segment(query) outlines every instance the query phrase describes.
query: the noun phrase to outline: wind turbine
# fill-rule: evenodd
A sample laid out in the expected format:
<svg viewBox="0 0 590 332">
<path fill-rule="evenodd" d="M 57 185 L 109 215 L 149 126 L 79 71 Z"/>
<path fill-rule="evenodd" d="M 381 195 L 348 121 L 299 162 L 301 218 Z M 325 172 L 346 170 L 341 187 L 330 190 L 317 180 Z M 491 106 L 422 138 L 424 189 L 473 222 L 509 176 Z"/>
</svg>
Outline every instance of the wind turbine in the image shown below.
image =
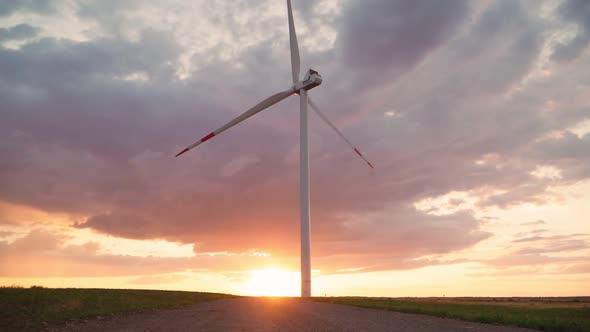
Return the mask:
<svg viewBox="0 0 590 332">
<path fill-rule="evenodd" d="M 308 97 L 308 91 L 322 84 L 322 77 L 317 71 L 309 69 L 302 80 L 300 80 L 300 58 L 298 45 L 292 13 L 291 0 L 287 1 L 290 47 L 293 84 L 289 89 L 277 93 L 265 99 L 215 131 L 210 133 L 178 153 L 176 157 L 190 150 L 254 115 L 290 96 L 296 94 L 300 96 L 300 202 L 301 234 L 301 297 L 311 297 L 311 264 L 310 225 L 310 198 L 309 175 L 308 128 L 308 115 L 307 108 L 308 104 L 353 150 L 361 158 L 372 168 L 375 168 L 346 137 L 334 126 Z"/>
</svg>

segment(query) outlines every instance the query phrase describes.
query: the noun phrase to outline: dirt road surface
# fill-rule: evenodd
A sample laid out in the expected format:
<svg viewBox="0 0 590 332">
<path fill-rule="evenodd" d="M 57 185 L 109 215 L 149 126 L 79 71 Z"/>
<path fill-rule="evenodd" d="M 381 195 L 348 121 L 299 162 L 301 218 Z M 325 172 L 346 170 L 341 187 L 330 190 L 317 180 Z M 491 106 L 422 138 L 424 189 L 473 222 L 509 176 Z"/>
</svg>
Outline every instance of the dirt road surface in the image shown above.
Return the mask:
<svg viewBox="0 0 590 332">
<path fill-rule="evenodd" d="M 65 326 L 49 329 L 49 331 L 89 331 L 93 332 L 118 331 L 236 331 L 254 331 L 258 332 L 279 331 L 409 331 L 415 332 L 428 331 L 466 331 L 499 332 L 533 331 L 531 330 L 483 324 L 420 315 L 399 313 L 373 309 L 366 309 L 336 304 L 316 302 L 294 298 L 290 299 L 280 298 L 234 298 L 201 303 L 178 309 L 162 310 L 131 314 L 126 314 L 71 323 Z"/>
</svg>

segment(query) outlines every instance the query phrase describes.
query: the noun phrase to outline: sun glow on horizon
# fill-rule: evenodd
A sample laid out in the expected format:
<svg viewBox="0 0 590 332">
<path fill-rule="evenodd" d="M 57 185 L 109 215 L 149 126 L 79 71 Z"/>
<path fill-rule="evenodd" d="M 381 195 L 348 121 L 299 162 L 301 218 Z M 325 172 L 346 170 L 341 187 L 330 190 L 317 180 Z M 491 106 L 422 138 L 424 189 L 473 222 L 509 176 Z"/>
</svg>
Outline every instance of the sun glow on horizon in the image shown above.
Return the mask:
<svg viewBox="0 0 590 332">
<path fill-rule="evenodd" d="M 257 270 L 250 271 L 251 275 L 249 280 L 242 287 L 244 295 L 259 296 L 300 296 L 300 274 L 297 272 L 292 272 L 276 268 L 271 269 Z"/>
</svg>

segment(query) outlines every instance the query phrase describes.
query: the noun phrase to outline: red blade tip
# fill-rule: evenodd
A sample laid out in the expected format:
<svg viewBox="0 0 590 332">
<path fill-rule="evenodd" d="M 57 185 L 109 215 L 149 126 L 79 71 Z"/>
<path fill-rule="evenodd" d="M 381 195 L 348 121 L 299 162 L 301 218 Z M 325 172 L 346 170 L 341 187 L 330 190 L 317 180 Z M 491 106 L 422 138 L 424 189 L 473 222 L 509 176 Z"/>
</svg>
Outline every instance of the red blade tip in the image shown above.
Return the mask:
<svg viewBox="0 0 590 332">
<path fill-rule="evenodd" d="M 215 133 L 213 132 L 209 134 L 201 139 L 201 142 L 204 142 L 215 136 Z"/>
<path fill-rule="evenodd" d="M 186 148 L 180 152 L 177 154 L 176 153 L 176 157 L 177 157 L 186 152 L 190 150 L 187 148 Z"/>
<path fill-rule="evenodd" d="M 354 148 L 354 150 L 358 155 L 362 157 L 362 155 L 358 149 L 356 148 Z"/>
</svg>

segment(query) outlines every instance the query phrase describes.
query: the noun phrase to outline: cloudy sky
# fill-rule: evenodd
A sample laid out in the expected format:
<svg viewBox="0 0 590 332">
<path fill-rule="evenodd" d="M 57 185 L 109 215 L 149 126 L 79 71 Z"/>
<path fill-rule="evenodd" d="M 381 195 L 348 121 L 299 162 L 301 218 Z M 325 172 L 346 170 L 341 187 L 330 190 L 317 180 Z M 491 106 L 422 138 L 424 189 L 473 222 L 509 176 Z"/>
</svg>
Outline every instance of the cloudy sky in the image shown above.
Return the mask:
<svg viewBox="0 0 590 332">
<path fill-rule="evenodd" d="M 299 248 L 298 153 L 298 99 L 293 96 L 181 157 L 173 158 L 178 151 L 270 95 L 291 87 L 286 3 L 274 0 L 206 1 L 20 0 L 0 3 L 0 284 L 63 287 L 110 287 L 200 290 L 249 294 L 298 294 Z M 310 93 L 316 103 L 377 168 L 370 169 L 316 115 L 310 115 L 313 289 L 315 294 L 406 296 L 476 295 L 590 295 L 590 2 L 583 0 L 543 1 L 494 1 L 292 0 L 303 67 L 319 70 L 325 81 Z M 280 279 L 272 292 L 262 287 Z"/>
</svg>

